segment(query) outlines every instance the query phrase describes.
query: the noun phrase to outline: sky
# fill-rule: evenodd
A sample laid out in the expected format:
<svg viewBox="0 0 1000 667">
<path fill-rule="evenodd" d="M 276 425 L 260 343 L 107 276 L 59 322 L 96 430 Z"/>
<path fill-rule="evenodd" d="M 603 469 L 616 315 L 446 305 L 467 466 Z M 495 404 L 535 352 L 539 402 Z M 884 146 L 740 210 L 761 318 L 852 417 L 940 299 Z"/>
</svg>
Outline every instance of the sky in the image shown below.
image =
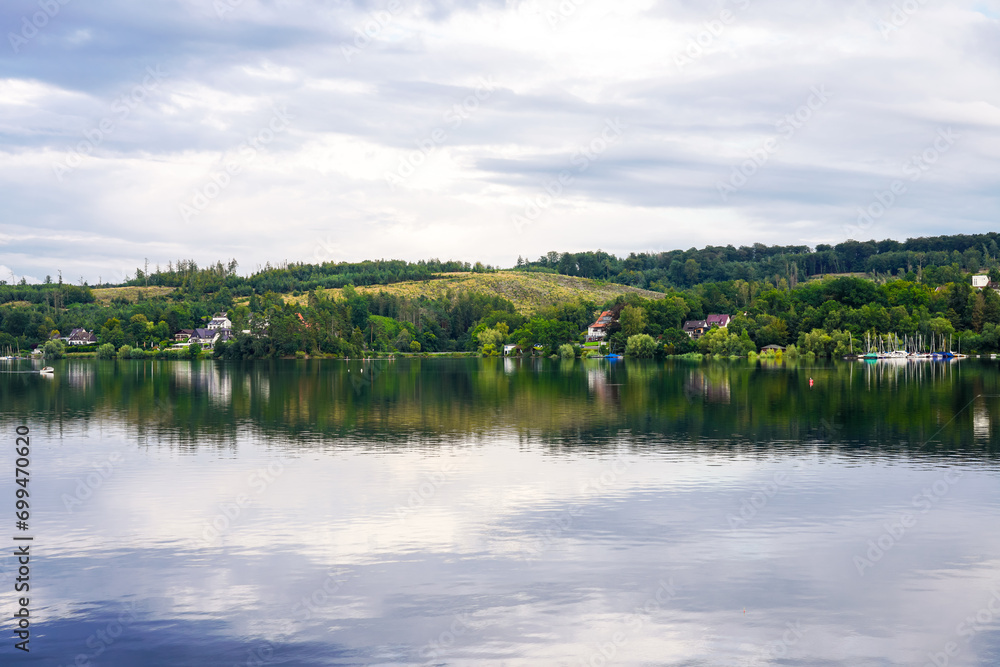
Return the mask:
<svg viewBox="0 0 1000 667">
<path fill-rule="evenodd" d="M 153 3 L 69 0 L 4 0 L 0 13 L 0 280 L 40 281 L 47 275 L 74 283 L 120 282 L 139 268 L 194 258 L 200 265 L 236 259 L 244 275 L 268 263 L 440 258 L 512 266 L 519 256 L 535 259 L 548 251 L 658 252 L 715 245 L 822 243 L 994 231 L 1000 207 L 1000 0 L 809 0 L 642 1 L 626 0 L 376 0 L 359 2 L 276 0 L 163 0 Z"/>
</svg>

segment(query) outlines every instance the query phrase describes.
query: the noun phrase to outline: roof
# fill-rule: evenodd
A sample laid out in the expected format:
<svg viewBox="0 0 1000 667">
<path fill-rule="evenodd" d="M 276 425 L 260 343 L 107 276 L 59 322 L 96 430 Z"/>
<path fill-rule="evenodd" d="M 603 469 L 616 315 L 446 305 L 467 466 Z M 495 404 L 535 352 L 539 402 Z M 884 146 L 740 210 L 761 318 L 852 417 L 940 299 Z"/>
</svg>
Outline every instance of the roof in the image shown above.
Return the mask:
<svg viewBox="0 0 1000 667">
<path fill-rule="evenodd" d="M 708 324 L 717 324 L 721 325 L 726 324 L 732 319 L 730 315 L 726 314 L 709 314 L 706 320 Z"/>
<path fill-rule="evenodd" d="M 685 321 L 683 327 L 684 330 L 690 330 L 702 328 L 706 328 L 709 326 L 707 321 L 703 320 L 693 320 L 689 321 Z"/>
</svg>

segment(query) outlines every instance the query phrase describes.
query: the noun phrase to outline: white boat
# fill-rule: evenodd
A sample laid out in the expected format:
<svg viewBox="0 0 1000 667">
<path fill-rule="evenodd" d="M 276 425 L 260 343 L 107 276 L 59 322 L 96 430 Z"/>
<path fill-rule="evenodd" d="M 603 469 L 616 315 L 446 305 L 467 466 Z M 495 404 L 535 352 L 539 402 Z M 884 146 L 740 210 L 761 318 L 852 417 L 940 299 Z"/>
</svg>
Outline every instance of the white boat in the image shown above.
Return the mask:
<svg viewBox="0 0 1000 667">
<path fill-rule="evenodd" d="M 54 372 L 54 368 L 49 366 L 47 366 L 42 368 L 39 372 L 41 374 L 53 374 Z"/>
</svg>

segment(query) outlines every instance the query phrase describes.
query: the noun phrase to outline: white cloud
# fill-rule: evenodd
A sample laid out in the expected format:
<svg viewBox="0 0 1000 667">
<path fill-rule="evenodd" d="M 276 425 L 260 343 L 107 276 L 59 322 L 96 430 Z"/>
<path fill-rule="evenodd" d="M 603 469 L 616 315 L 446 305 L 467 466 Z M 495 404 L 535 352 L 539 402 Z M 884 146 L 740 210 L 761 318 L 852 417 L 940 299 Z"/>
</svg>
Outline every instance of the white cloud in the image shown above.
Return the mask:
<svg viewBox="0 0 1000 667">
<path fill-rule="evenodd" d="M 164 8 L 115 5 L 62 15 L 18 54 L 3 54 L 9 74 L 0 83 L 0 220 L 6 229 L 31 228 L 32 239 L 16 235 L 7 248 L 17 254 L 16 270 L 45 275 L 61 264 L 94 279 L 107 264 L 130 266 L 158 251 L 208 262 L 236 255 L 244 268 L 277 260 L 314 259 L 316 246 L 336 237 L 340 259 L 451 257 L 510 265 L 518 254 L 536 256 L 547 250 L 682 248 L 709 243 L 838 243 L 844 225 L 944 127 L 963 137 L 868 234 L 877 238 L 982 231 L 996 221 L 995 129 L 1000 119 L 997 47 L 1000 21 L 974 3 L 926 6 L 895 18 L 892 2 L 857 5 L 821 1 L 804 8 L 784 2 L 734 0 L 719 6 L 633 1 L 611 5 L 589 1 L 569 5 L 553 2 L 406 5 L 290 6 L 279 15 L 263 4 L 239 2 L 221 19 L 188 2 Z M 283 105 L 294 118 L 198 216 L 198 235 L 185 235 L 177 211 Z M 511 217 L 565 168 L 609 118 L 628 126 L 619 140 L 591 163 L 524 234 L 512 229 Z M 716 188 L 750 152 L 778 131 L 780 119 L 800 108 L 815 85 L 833 93 L 736 193 L 722 200 Z M 90 152 L 62 182 L 53 177 L 52 164 L 68 157 L 151 66 L 169 73 L 164 82 Z M 102 240 L 101 250 L 68 240 L 67 234 Z M 417 165 L 395 188 L 386 184 L 386 173 L 399 173 Z M 361 45 L 348 60 L 340 47 Z"/>
</svg>

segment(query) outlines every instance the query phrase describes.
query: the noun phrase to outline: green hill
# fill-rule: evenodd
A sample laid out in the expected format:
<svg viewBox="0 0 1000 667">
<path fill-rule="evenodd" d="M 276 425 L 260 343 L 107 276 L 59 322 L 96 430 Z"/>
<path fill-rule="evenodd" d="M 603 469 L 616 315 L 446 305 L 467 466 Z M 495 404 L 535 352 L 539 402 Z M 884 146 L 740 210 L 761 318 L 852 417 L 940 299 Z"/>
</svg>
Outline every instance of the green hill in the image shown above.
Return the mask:
<svg viewBox="0 0 1000 667">
<path fill-rule="evenodd" d="M 411 298 L 425 296 L 430 299 L 436 299 L 449 293 L 454 297 L 463 292 L 473 292 L 502 297 L 512 302 L 520 314 L 529 315 L 544 307 L 559 303 L 587 300 L 600 304 L 619 295 L 632 293 L 654 299 L 664 297 L 662 293 L 589 279 L 556 274 L 515 271 L 502 271 L 491 273 L 479 273 L 465 272 L 438 274 L 435 279 L 426 281 L 414 281 L 358 287 L 358 293 L 385 293 Z M 340 296 L 341 289 L 324 290 L 328 296 Z M 301 303 L 307 299 L 305 295 L 285 298 Z"/>
</svg>

